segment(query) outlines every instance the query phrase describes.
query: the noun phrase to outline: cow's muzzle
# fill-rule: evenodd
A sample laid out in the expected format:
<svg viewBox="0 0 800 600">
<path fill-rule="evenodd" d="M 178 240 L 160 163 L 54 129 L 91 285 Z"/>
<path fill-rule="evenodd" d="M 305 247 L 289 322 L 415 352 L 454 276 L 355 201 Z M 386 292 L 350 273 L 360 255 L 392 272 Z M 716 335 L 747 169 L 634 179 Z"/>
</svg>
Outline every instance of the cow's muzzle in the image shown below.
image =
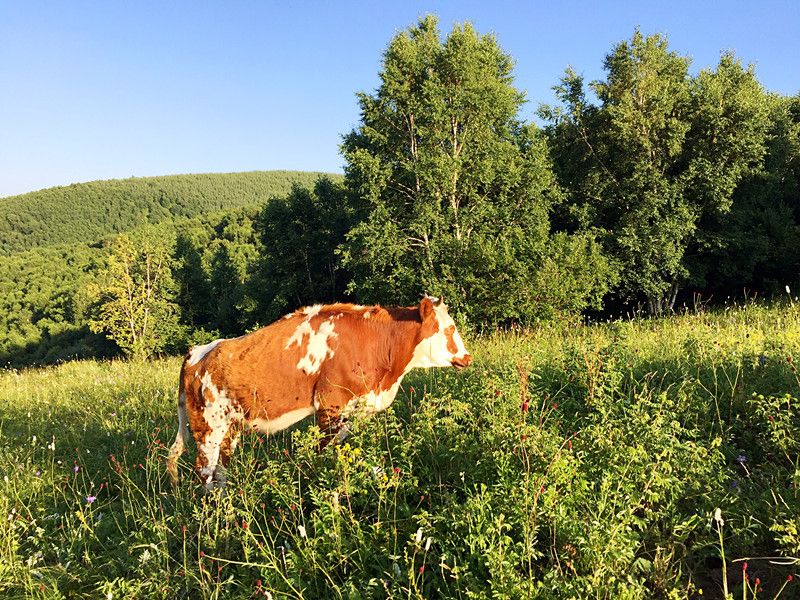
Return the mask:
<svg viewBox="0 0 800 600">
<path fill-rule="evenodd" d="M 468 367 L 472 362 L 472 358 L 470 354 L 466 354 L 461 357 L 454 357 L 450 363 L 455 367 L 461 369 Z"/>
</svg>

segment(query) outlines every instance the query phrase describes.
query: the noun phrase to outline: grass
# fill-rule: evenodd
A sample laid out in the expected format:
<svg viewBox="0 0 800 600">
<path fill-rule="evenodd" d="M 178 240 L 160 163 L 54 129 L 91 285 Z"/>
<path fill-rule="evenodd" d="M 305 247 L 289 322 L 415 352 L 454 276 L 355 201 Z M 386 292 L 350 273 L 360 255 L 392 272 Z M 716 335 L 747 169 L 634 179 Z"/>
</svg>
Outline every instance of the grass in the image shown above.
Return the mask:
<svg viewBox="0 0 800 600">
<path fill-rule="evenodd" d="M 499 334 L 467 342 L 477 361 L 469 369 L 417 371 L 408 376 L 394 406 L 371 420 L 356 421 L 348 443 L 316 453 L 319 431 L 312 422 L 271 437 L 246 435 L 231 465 L 227 494 L 203 494 L 184 457 L 181 486 L 173 492 L 163 469 L 176 426 L 175 404 L 178 358 L 135 364 L 123 362 L 77 362 L 46 369 L 2 373 L 0 382 L 0 596 L 12 598 L 494 598 L 722 598 L 724 586 L 737 598 L 791 598 L 800 594 L 793 557 L 800 556 L 800 379 L 794 364 L 800 357 L 800 306 L 789 304 L 772 307 L 754 305 L 666 319 L 623 321 L 597 325 L 549 324 L 528 332 Z"/>
</svg>

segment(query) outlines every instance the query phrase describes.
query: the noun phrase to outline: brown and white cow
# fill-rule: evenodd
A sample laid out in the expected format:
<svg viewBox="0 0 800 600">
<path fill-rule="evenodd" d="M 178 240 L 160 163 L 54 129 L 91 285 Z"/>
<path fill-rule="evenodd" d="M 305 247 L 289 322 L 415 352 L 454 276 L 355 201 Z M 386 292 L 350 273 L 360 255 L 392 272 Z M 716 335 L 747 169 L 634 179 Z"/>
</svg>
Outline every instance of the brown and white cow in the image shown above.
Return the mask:
<svg viewBox="0 0 800 600">
<path fill-rule="evenodd" d="M 224 484 L 226 468 L 243 429 L 248 427 L 268 434 L 279 431 L 313 414 L 322 429 L 332 435 L 338 431 L 342 417 L 356 411 L 371 414 L 386 409 L 394 399 L 404 375 L 416 367 L 467 367 L 472 360 L 443 301 L 425 296 L 419 306 L 390 308 L 345 304 L 317 305 L 301 309 L 267 326 L 239 338 L 218 340 L 190 349 L 181 369 L 178 406 L 179 430 L 168 459 L 168 471 L 177 483 L 177 460 L 183 452 L 187 426 L 191 426 L 197 446 L 195 469 L 208 488 Z"/>
</svg>

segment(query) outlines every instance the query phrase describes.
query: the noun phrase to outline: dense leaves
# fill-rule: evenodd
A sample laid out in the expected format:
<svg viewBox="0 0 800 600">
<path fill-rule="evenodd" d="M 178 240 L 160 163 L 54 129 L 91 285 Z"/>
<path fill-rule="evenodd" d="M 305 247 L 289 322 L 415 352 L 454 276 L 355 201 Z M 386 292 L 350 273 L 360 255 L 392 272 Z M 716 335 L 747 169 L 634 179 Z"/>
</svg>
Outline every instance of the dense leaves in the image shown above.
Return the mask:
<svg viewBox="0 0 800 600">
<path fill-rule="evenodd" d="M 345 182 L 358 201 L 363 220 L 350 232 L 344 250 L 345 265 L 354 272 L 350 290 L 365 301 L 412 303 L 424 292 L 446 295 L 456 310 L 486 324 L 531 319 L 565 307 L 537 300 L 546 291 L 536 285 L 539 271 L 549 255 L 549 209 L 561 197 L 549 163 L 546 142 L 535 126 L 522 124 L 517 116 L 524 96 L 513 87 L 512 58 L 501 50 L 494 36 L 478 34 L 470 25 L 457 26 L 441 41 L 436 19 L 429 16 L 392 40 L 385 54 L 376 94 L 360 94 L 361 125 L 346 137 L 342 148 L 347 162 Z M 575 289 L 570 308 L 580 309 L 605 290 L 605 278 L 588 276 L 605 271 L 601 257 L 582 255 L 586 268 L 583 278 L 587 286 Z M 573 252 L 595 248 L 585 244 L 559 245 Z"/>
<path fill-rule="evenodd" d="M 588 102 L 581 77 L 569 70 L 556 90 L 563 106 L 556 109 L 544 107 L 541 113 L 550 123 L 549 132 L 559 179 L 567 191 L 565 221 L 573 227 L 604 230 L 607 250 L 620 264 L 621 293 L 624 298 L 645 299 L 652 314 L 673 308 L 677 293 L 691 275 L 688 253 L 705 251 L 713 242 L 703 225 L 730 211 L 735 190 L 745 177 L 761 170 L 769 122 L 766 96 L 751 68 L 745 69 L 732 54 L 723 54 L 716 70 L 704 70 L 694 77 L 688 75 L 689 59 L 669 50 L 666 38 L 660 35 L 644 36 L 638 30 L 630 41 L 619 42 L 605 60 L 606 79 L 590 84 L 600 103 Z"/>
</svg>

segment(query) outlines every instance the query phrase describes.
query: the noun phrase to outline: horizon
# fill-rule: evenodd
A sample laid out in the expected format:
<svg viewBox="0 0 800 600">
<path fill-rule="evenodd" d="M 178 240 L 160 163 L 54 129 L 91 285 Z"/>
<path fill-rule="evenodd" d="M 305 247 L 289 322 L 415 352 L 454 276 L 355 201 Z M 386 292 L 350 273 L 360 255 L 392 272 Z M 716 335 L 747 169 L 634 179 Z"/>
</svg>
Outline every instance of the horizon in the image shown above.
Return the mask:
<svg viewBox="0 0 800 600">
<path fill-rule="evenodd" d="M 100 180 L 159 176 L 282 170 L 342 173 L 343 160 L 339 152 L 340 137 L 359 124 L 356 92 L 375 90 L 383 53 L 392 37 L 429 13 L 438 15 L 441 33 L 446 35 L 456 23 L 471 22 L 480 34 L 494 33 L 501 47 L 515 60 L 514 85 L 528 97 L 519 117 L 532 122 L 539 103 L 554 103 L 552 88 L 569 65 L 590 81 L 603 76 L 602 61 L 614 44 L 631 37 L 636 26 L 645 34 L 664 33 L 673 51 L 692 58 L 691 73 L 715 66 L 721 53 L 731 49 L 744 64 L 754 64 L 759 81 L 768 91 L 794 96 L 800 87 L 800 42 L 795 34 L 800 21 L 800 2 L 731 3 L 722 10 L 707 2 L 631 7 L 620 1 L 591 4 L 570 1 L 553 11 L 542 4 L 503 2 L 487 7 L 478 2 L 414 2 L 385 5 L 303 3 L 277 6 L 243 2 L 221 6 L 143 3 L 131 8 L 123 5 L 5 3 L 0 11 L 0 33 L 7 51 L 0 54 L 0 71 L 7 83 L 6 108 L 0 119 L 4 134 L 0 147 L 0 198 L 48 188 Z"/>
</svg>

